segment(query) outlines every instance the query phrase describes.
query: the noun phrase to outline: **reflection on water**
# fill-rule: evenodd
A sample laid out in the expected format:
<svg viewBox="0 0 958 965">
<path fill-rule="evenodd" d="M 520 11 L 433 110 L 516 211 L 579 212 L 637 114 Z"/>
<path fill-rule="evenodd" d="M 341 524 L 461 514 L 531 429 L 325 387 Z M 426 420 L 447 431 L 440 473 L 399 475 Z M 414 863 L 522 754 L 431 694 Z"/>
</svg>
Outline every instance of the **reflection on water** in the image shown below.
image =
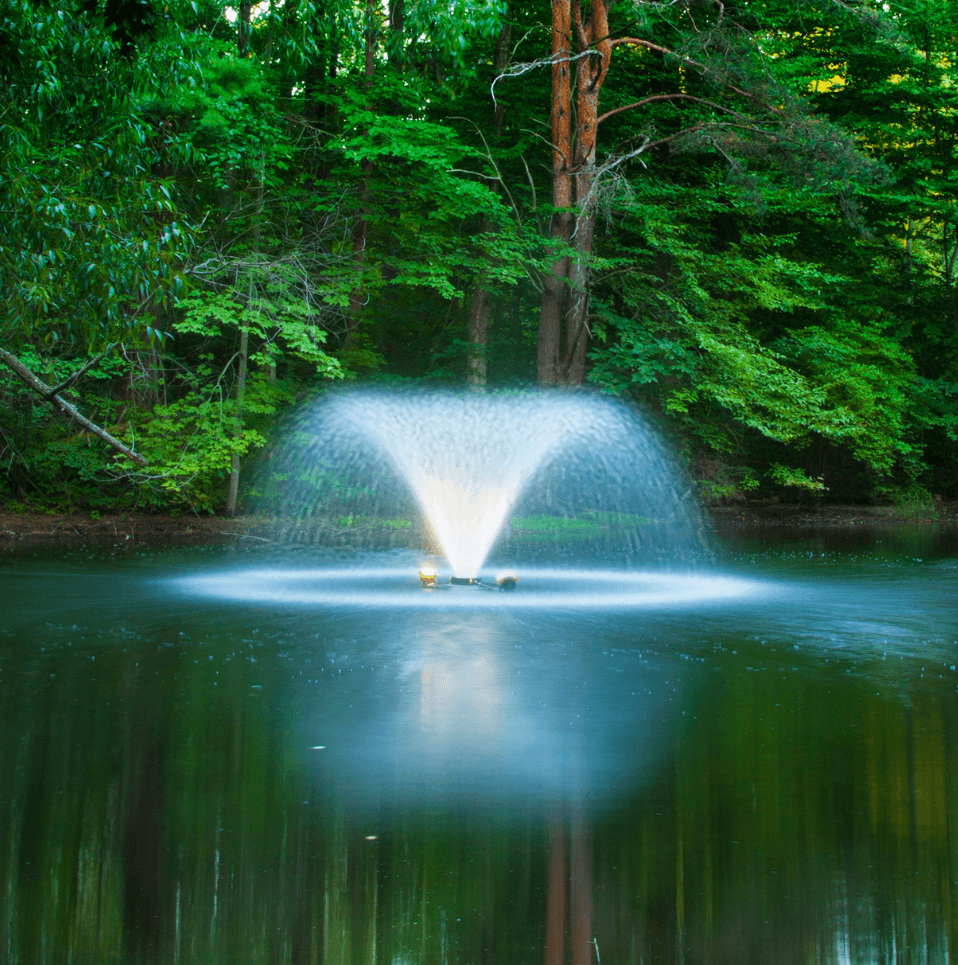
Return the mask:
<svg viewBox="0 0 958 965">
<path fill-rule="evenodd" d="M 211 552 L 0 560 L 0 962 L 21 963 L 291 963 L 512 962 L 945 963 L 958 954 L 958 551 L 889 553 L 874 543 L 845 548 L 753 542 L 736 547 L 738 573 L 790 591 L 752 601 L 629 612 L 363 609 L 199 599 L 176 588 L 177 577 L 229 563 Z"/>
<path fill-rule="evenodd" d="M 357 629 L 366 636 L 350 639 L 347 651 L 324 652 L 290 723 L 301 744 L 322 747 L 321 763 L 328 780 L 338 788 L 349 787 L 352 808 L 409 806 L 458 809 L 464 800 L 510 810 L 530 804 L 541 811 L 587 792 L 594 806 L 641 781 L 669 747 L 664 728 L 680 688 L 677 673 L 661 675 L 673 658 L 620 648 L 613 655 L 583 651 L 569 641 L 569 624 L 540 615 L 534 622 L 520 621 L 507 613 L 466 612 L 407 616 L 403 621 Z M 329 688 L 344 688 L 348 698 L 331 709 Z"/>
</svg>

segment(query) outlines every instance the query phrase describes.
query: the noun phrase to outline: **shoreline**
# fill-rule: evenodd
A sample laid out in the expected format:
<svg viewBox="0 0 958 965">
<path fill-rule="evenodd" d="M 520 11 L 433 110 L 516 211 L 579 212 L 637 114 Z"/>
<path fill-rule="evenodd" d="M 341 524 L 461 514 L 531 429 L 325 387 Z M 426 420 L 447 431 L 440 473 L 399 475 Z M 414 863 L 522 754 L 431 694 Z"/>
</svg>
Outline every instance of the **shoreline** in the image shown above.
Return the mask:
<svg viewBox="0 0 958 965">
<path fill-rule="evenodd" d="M 5 513 L 0 510 L 0 552 L 21 546 L 102 544 L 125 545 L 204 545 L 246 541 L 270 542 L 271 523 L 262 517 L 242 516 L 231 518 L 218 516 L 127 514 L 94 516 L 90 514 Z M 958 526 L 958 505 L 957 501 L 912 509 L 893 506 L 804 506 L 797 504 L 742 504 L 704 508 L 704 512 L 714 525 L 726 528 L 848 529 L 866 527 L 898 527 L 912 525 Z"/>
</svg>

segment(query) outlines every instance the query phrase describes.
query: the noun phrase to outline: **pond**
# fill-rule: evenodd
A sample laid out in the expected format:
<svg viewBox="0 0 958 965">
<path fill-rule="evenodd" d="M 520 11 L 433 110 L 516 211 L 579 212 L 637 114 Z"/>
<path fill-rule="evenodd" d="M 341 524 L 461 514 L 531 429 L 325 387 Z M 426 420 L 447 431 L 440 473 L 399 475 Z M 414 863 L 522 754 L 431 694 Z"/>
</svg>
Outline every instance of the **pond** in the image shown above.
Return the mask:
<svg viewBox="0 0 958 965">
<path fill-rule="evenodd" d="M 615 582 L 602 572 L 523 572 L 514 594 L 467 587 L 423 591 L 411 551 L 336 555 L 256 547 L 25 550 L 0 559 L 0 960 L 12 965 L 139 963 L 470 963 L 947 963 L 958 955 L 958 534 L 920 526 L 850 531 L 730 530 L 722 534 L 722 562 L 708 571 L 638 573 Z"/>
</svg>

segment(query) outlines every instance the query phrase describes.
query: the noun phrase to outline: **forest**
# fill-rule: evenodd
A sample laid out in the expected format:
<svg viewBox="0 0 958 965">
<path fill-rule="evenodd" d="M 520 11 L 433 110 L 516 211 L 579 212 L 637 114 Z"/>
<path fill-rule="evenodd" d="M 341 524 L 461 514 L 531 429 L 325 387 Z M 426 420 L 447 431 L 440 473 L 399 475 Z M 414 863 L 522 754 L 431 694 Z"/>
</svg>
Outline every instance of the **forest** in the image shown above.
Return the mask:
<svg viewBox="0 0 958 965">
<path fill-rule="evenodd" d="M 212 0 L 7 0 L 0 11 L 0 503 L 7 511 L 243 513 L 251 504 L 250 470 L 294 407 L 343 383 L 500 387 L 535 384 L 611 393 L 635 402 L 667 437 L 706 502 L 770 498 L 921 506 L 958 498 L 958 3 L 948 0 L 421 0 L 266 0 L 229 7 Z"/>
</svg>

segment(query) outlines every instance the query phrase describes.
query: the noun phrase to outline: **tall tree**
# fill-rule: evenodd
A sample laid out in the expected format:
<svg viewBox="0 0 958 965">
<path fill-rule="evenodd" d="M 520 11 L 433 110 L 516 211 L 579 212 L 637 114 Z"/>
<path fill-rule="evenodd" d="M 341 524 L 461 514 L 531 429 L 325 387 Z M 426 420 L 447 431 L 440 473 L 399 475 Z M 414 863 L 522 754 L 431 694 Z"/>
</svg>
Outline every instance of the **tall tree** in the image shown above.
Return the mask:
<svg viewBox="0 0 958 965">
<path fill-rule="evenodd" d="M 757 34 L 732 18 L 720 0 L 691 3 L 652 2 L 641 5 L 638 17 L 622 25 L 634 33 L 615 36 L 609 24 L 610 0 L 553 0 L 551 38 L 552 100 L 551 104 L 553 213 L 550 225 L 552 268 L 544 279 L 538 342 L 538 379 L 545 384 L 578 384 L 583 381 L 589 336 L 589 299 L 594 257 L 596 211 L 602 178 L 630 160 L 670 148 L 711 149 L 736 164 L 738 155 L 778 156 L 793 166 L 798 156 L 849 156 L 848 139 L 836 130 L 828 132 L 807 115 L 800 100 L 787 94 L 764 67 Z M 600 96 L 608 80 L 614 51 L 621 51 L 618 71 L 635 79 L 634 67 L 659 75 L 657 89 L 640 77 L 638 90 L 620 86 L 609 109 L 601 112 Z M 666 104 L 687 109 L 685 115 L 672 116 L 667 135 L 651 125 L 652 111 Z M 602 163 L 596 162 L 600 127 L 613 121 L 618 143 Z M 622 128 L 628 114 L 631 130 Z"/>
<path fill-rule="evenodd" d="M 466 380 L 471 387 L 483 387 L 487 381 L 487 361 L 490 313 L 492 308 L 493 294 L 489 289 L 484 272 L 480 272 L 472 294 L 467 323 L 467 363 Z M 500 76 L 509 64 L 512 28 L 508 6 L 495 46 L 493 65 L 496 76 Z M 494 106 L 493 129 L 496 138 L 501 138 L 505 119 L 505 108 L 500 101 Z M 479 228 L 480 234 L 493 230 L 493 226 L 487 217 L 482 217 Z M 498 194 L 501 190 L 501 182 L 497 180 L 492 187 Z"/>
</svg>

